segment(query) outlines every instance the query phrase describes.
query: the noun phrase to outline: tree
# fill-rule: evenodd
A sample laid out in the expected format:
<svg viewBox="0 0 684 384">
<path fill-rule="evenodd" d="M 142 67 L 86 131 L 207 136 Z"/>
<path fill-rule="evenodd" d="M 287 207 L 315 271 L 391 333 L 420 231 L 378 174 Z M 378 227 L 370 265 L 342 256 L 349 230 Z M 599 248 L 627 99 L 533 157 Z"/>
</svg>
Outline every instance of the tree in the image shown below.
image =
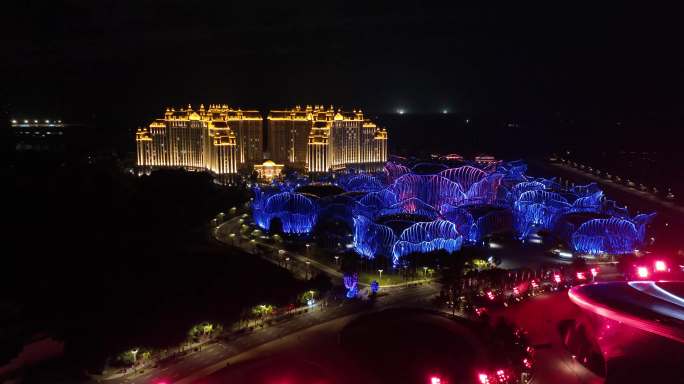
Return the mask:
<svg viewBox="0 0 684 384">
<path fill-rule="evenodd" d="M 587 264 L 585 258 L 581 257 L 574 257 L 572 263 L 572 268 L 574 272 L 585 271 L 587 270 Z"/>
<path fill-rule="evenodd" d="M 269 233 L 282 235 L 283 233 L 283 224 L 281 219 L 277 217 L 276 217 L 272 219 L 271 219 L 269 227 Z"/>
</svg>

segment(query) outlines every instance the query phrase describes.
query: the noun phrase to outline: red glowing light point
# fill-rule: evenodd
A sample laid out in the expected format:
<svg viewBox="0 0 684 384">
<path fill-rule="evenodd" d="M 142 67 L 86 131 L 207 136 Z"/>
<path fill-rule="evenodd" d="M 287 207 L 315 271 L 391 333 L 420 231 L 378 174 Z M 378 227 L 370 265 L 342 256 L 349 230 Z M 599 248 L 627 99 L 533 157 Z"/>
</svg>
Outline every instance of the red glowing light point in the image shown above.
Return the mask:
<svg viewBox="0 0 684 384">
<path fill-rule="evenodd" d="M 524 358 L 523 360 L 523 364 L 527 369 L 528 367 L 528 369 L 532 367 L 532 363 L 526 358 Z"/>
<path fill-rule="evenodd" d="M 648 268 L 641 266 L 643 267 L 637 267 L 637 274 L 639 278 L 646 278 L 650 275 L 649 274 Z"/>
<path fill-rule="evenodd" d="M 442 381 L 440 377 L 436 376 L 432 376 L 431 378 L 430 376 L 430 384 L 442 384 Z"/>
<path fill-rule="evenodd" d="M 585 280 L 586 278 L 585 273 L 583 272 L 577 272 L 576 275 L 577 279 L 580 280 Z"/>
<path fill-rule="evenodd" d="M 593 277 L 596 277 L 598 275 L 599 269 L 600 268 L 591 268 L 590 270 Z"/>
<path fill-rule="evenodd" d="M 556 283 L 560 283 L 561 281 L 561 276 L 559 274 L 555 274 L 554 276 L 554 280 Z"/>
<path fill-rule="evenodd" d="M 661 260 L 657 260 L 654 265 L 654 269 L 657 271 L 665 271 L 667 270 L 667 266 L 665 262 Z"/>
<path fill-rule="evenodd" d="M 479 381 L 482 384 L 489 384 L 489 379 L 488 375 L 484 373 L 481 373 L 478 375 Z"/>
</svg>

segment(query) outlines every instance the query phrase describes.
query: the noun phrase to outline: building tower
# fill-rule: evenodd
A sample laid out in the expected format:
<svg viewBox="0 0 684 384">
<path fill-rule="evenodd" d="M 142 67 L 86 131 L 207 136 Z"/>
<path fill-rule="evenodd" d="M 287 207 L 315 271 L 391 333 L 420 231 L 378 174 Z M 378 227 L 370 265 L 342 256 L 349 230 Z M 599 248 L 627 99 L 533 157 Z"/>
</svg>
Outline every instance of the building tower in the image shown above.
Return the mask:
<svg viewBox="0 0 684 384">
<path fill-rule="evenodd" d="M 314 124 L 308 139 L 307 154 L 307 170 L 314 173 L 327 172 L 330 168 L 330 158 L 331 154 L 329 144 L 329 136 L 331 123 L 324 121 L 316 121 Z"/>
<path fill-rule="evenodd" d="M 238 167 L 242 164 L 261 162 L 263 155 L 262 117 L 258 111 L 234 110 L 225 105 L 211 105 L 207 109 L 202 104 L 196 112 L 190 105 L 185 109 L 167 108 L 163 118 L 154 120 L 148 127 L 136 131 L 137 165 L 143 167 L 179 167 L 191 169 L 206 169 L 218 175 L 237 173 Z"/>
</svg>

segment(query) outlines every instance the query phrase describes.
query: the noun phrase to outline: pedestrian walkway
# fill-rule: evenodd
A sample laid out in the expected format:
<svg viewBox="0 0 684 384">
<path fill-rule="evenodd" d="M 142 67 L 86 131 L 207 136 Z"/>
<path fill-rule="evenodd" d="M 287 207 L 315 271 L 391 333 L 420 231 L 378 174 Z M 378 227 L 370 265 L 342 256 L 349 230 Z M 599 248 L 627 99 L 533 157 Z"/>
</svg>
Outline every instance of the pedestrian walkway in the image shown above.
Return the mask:
<svg viewBox="0 0 684 384">
<path fill-rule="evenodd" d="M 246 246 L 253 248 L 255 244 L 270 249 L 276 253 L 281 249 L 276 246 L 258 241 L 252 243 L 235 240 L 226 241 L 227 233 L 230 233 L 237 223 L 240 217 L 234 217 L 221 224 L 212 231 L 216 240 L 227 245 L 239 247 L 246 252 L 251 253 L 250 249 L 246 249 Z M 295 259 L 303 264 L 316 269 L 339 281 L 343 278 L 343 273 L 334 268 L 309 257 L 291 251 L 287 251 L 287 256 Z M 397 288 L 409 286 L 416 284 L 422 284 L 432 282 L 434 278 L 426 278 L 426 279 L 406 281 L 401 283 L 386 285 L 381 285 L 381 288 L 386 289 Z M 281 266 L 279 262 L 263 254 L 262 258 L 277 265 Z M 359 282 L 358 287 L 370 287 L 368 283 Z"/>
<path fill-rule="evenodd" d="M 657 196 L 645 191 L 638 190 L 634 188 L 608 180 L 563 164 L 555 163 L 550 163 L 550 165 L 564 170 L 568 172 L 576 174 L 610 188 L 614 188 L 626 193 L 639 197 L 681 214 L 684 214 L 684 207 L 678 205 L 671 201 L 662 199 Z"/>
</svg>

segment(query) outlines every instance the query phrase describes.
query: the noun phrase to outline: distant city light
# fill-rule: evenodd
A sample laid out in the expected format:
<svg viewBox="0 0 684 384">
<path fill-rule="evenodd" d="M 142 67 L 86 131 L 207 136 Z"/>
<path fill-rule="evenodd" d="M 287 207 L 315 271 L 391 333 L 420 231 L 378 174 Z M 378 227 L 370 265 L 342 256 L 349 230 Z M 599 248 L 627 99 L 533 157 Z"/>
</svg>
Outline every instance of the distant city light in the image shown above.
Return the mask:
<svg viewBox="0 0 684 384">
<path fill-rule="evenodd" d="M 15 124 L 17 123 L 17 120 L 12 120 L 12 123 Z"/>
<path fill-rule="evenodd" d="M 560 283 L 561 281 L 561 276 L 559 274 L 555 274 L 554 276 L 554 280 L 556 283 Z"/>
<path fill-rule="evenodd" d="M 448 110 L 447 109 L 443 109 L 442 112 L 442 114 L 448 114 Z"/>
<path fill-rule="evenodd" d="M 667 269 L 666 263 L 664 261 L 660 260 L 659 260 L 655 262 L 655 270 L 658 271 L 666 271 Z"/>
<path fill-rule="evenodd" d="M 403 115 L 405 112 L 405 110 L 400 108 L 400 109 L 397 110 L 398 114 Z"/>
<path fill-rule="evenodd" d="M 585 273 L 583 272 L 577 272 L 576 275 L 577 279 L 580 280 L 585 280 L 586 278 Z"/>
<path fill-rule="evenodd" d="M 478 375 L 479 381 L 482 384 L 489 384 L 489 379 L 488 375 L 484 373 L 481 373 Z"/>
<path fill-rule="evenodd" d="M 431 376 L 430 379 L 430 384 L 442 384 L 442 381 L 440 377 L 438 376 Z"/>
</svg>

